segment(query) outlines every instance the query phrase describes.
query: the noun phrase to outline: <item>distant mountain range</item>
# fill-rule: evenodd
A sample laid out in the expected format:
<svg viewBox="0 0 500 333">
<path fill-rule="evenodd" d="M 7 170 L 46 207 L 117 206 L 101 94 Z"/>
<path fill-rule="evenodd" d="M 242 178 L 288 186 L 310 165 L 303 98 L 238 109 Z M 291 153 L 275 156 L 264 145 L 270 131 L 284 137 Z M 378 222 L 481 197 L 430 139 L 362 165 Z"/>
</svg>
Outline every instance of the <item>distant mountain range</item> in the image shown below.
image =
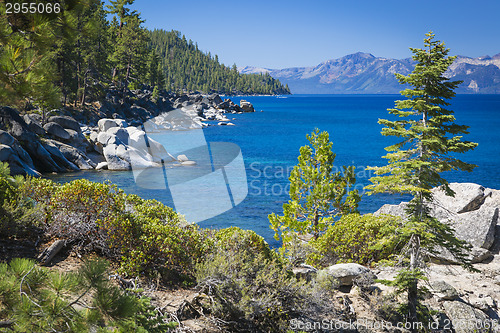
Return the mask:
<svg viewBox="0 0 500 333">
<path fill-rule="evenodd" d="M 396 79 L 394 73 L 409 74 L 413 69 L 415 62 L 410 58 L 400 60 L 376 57 L 371 54 L 359 52 L 341 58 L 325 61 L 314 67 L 300 67 L 280 69 L 271 69 L 246 66 L 237 69 L 242 73 L 269 73 L 272 77 L 280 80 L 282 84 L 288 84 L 292 93 L 299 94 L 388 94 L 399 93 L 403 88 Z M 500 53 L 492 57 L 486 56 L 475 58 L 458 56 L 445 75 L 451 79 L 465 81 L 457 88 L 456 93 L 500 94 Z"/>
</svg>

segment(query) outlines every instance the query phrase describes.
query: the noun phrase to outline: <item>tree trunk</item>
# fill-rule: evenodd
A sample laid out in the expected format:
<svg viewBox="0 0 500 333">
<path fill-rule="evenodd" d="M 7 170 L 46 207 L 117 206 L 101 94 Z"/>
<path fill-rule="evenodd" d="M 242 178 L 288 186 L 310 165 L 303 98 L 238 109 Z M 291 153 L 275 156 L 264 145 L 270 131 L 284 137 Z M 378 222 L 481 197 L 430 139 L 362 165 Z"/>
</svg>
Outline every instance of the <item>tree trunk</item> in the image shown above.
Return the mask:
<svg viewBox="0 0 500 333">
<path fill-rule="evenodd" d="M 89 69 L 88 68 L 86 72 L 85 72 L 83 84 L 83 89 L 82 93 L 81 104 L 82 106 L 85 105 L 86 92 L 87 82 L 87 78 L 89 71 Z"/>
<path fill-rule="evenodd" d="M 115 67 L 113 68 L 112 81 L 115 82 L 115 77 L 116 77 L 118 73 L 117 72 L 117 67 Z"/>
<path fill-rule="evenodd" d="M 127 67 L 127 70 L 125 80 L 126 84 L 128 84 L 128 80 L 130 75 L 131 63 L 131 56 L 129 56 Z"/>
<path fill-rule="evenodd" d="M 418 317 L 417 313 L 418 307 L 418 280 L 414 277 L 412 281 L 411 281 L 407 291 L 408 295 L 408 315 L 409 313 L 408 321 L 412 324 L 411 331 L 416 333 L 418 330 L 417 323 L 418 325 Z M 412 235 L 411 240 L 410 271 L 415 272 L 418 268 L 418 263 L 420 247 L 420 240 L 418 235 Z"/>
<path fill-rule="evenodd" d="M 318 225 L 319 220 L 319 216 L 317 212 L 315 212 L 313 224 L 313 230 L 314 240 L 317 240 L 319 236 Z"/>
<path fill-rule="evenodd" d="M 409 317 L 408 319 L 411 324 L 411 331 L 414 332 L 418 332 L 418 318 L 417 314 L 418 298 L 418 283 L 417 279 L 413 279 L 409 287 L 408 294 L 408 305 Z"/>
</svg>

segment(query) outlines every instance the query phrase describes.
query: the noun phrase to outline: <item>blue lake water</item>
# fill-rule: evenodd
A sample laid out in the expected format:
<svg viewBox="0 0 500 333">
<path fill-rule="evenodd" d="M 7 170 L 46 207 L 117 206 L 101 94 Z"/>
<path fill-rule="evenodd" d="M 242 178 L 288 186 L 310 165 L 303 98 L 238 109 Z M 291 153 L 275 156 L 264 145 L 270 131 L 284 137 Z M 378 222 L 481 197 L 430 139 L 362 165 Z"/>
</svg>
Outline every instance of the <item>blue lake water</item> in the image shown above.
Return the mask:
<svg viewBox="0 0 500 333">
<path fill-rule="evenodd" d="M 380 133 L 382 126 L 377 123 L 378 119 L 388 117 L 387 108 L 391 108 L 400 95 L 294 95 L 283 97 L 268 96 L 240 97 L 231 98 L 236 104 L 243 98 L 253 103 L 257 113 L 228 116 L 236 126 L 211 126 L 203 130 L 207 142 L 230 142 L 240 146 L 247 174 L 248 195 L 238 206 L 224 213 L 199 223 L 203 227 L 219 228 L 233 226 L 254 230 L 274 246 L 279 245 L 273 238 L 273 232 L 269 229 L 268 214 L 282 212 L 282 204 L 288 200 L 287 190 L 289 170 L 296 164 L 300 146 L 307 144 L 306 135 L 316 128 L 328 131 L 336 154 L 335 164 L 339 169 L 343 165 L 355 165 L 357 172 L 357 187 L 362 192 L 363 187 L 369 184 L 368 178 L 373 174 L 363 169 L 367 166 L 385 165 L 386 161 L 380 157 L 386 154 L 384 148 L 394 142 L 393 138 L 383 137 Z M 470 134 L 463 139 L 480 143 L 475 150 L 459 156 L 462 160 L 479 165 L 472 173 L 452 172 L 444 176 L 451 182 L 475 182 L 487 187 L 500 189 L 500 178 L 497 173 L 500 167 L 500 95 L 459 95 L 453 99 L 451 108 L 455 111 L 456 123 L 470 125 Z M 138 187 L 131 172 L 103 172 L 81 172 L 55 176 L 55 180 L 63 182 L 78 178 L 85 178 L 99 182 L 110 180 L 128 193 L 134 193 L 146 198 L 154 198 L 168 205 L 173 204 L 170 192 L 165 190 L 150 190 Z M 360 206 L 361 213 L 373 212 L 385 203 L 398 203 L 402 198 L 388 195 L 363 196 Z M 192 197 L 203 196 L 204 192 L 192 192 Z"/>
</svg>

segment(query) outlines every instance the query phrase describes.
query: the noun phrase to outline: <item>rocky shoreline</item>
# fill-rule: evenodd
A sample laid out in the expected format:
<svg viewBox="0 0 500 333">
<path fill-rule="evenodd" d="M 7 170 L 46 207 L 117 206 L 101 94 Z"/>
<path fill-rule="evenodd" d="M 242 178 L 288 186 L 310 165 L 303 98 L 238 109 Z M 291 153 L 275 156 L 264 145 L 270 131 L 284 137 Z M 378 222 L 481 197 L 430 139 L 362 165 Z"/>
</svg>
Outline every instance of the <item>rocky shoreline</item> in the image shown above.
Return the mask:
<svg viewBox="0 0 500 333">
<path fill-rule="evenodd" d="M 474 183 L 451 183 L 450 186 L 455 193 L 455 197 L 446 196 L 444 192 L 437 188 L 432 190 L 435 200 L 431 207 L 431 214 L 454 228 L 456 237 L 469 243 L 472 247 L 470 255 L 475 271 L 468 270 L 459 265 L 451 254 L 438 249 L 437 253 L 429 254 L 425 270 L 427 281 L 423 281 L 422 285 L 429 290 L 422 301 L 435 311 L 428 331 L 465 333 L 480 332 L 500 332 L 500 226 L 498 212 L 500 208 L 500 190 L 490 189 Z M 352 322 L 339 321 L 335 324 L 347 328 L 344 332 L 410 332 L 409 328 L 402 322 L 401 328 L 384 320 L 374 308 L 385 302 L 389 305 L 395 289 L 376 280 L 393 280 L 398 272 L 397 267 L 380 265 L 371 269 L 355 263 L 343 263 L 333 265 L 321 270 L 303 264 L 293 269 L 295 275 L 308 281 L 323 280 L 329 276 L 336 280 L 337 297 L 357 325 L 352 326 Z M 385 204 L 374 215 L 387 214 L 404 217 L 406 201 L 396 205 Z M 296 325 L 303 328 L 312 327 L 310 323 L 304 321 Z M 395 299 L 391 301 L 405 301 Z"/>
<path fill-rule="evenodd" d="M 12 174 L 39 176 L 43 173 L 58 173 L 82 170 L 130 170 L 132 164 L 146 167 L 157 166 L 161 160 L 188 164 L 184 157 L 179 158 L 169 155 L 159 143 L 147 140 L 157 148 L 156 153 L 137 152 L 137 146 L 146 140 L 144 124 L 170 130 L 185 130 L 205 127 L 216 124 L 230 126 L 234 125 L 227 115 L 255 111 L 252 104 L 243 100 L 237 105 L 229 99 L 223 100 L 218 94 L 204 95 L 200 93 L 178 94 L 162 91 L 156 97 L 150 89 L 122 92 L 110 89 L 104 100 L 78 110 L 67 107 L 52 111 L 48 114 L 38 113 L 29 113 L 22 115 L 10 107 L 0 107 L 0 161 L 8 162 Z M 176 126 L 169 115 L 177 114 L 188 120 L 189 126 Z M 135 151 L 133 145 L 128 143 L 136 143 Z"/>
</svg>

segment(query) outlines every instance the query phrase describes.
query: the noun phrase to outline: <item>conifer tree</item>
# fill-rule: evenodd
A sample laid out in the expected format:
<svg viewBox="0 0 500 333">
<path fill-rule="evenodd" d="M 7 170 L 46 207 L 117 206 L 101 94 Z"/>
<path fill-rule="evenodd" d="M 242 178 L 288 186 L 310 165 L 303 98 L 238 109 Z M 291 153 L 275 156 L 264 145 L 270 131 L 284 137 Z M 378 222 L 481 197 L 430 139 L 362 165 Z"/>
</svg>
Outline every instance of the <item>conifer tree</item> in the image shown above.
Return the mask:
<svg viewBox="0 0 500 333">
<path fill-rule="evenodd" d="M 112 41 L 114 48 L 113 52 L 110 57 L 110 60 L 113 65 L 113 69 L 112 80 L 125 87 L 130 83 L 144 81 L 146 72 L 146 61 L 148 49 L 148 42 L 149 38 L 146 29 L 141 26 L 143 22 L 136 11 L 131 12 L 124 6 L 133 4 L 134 0 L 118 0 L 111 1 L 112 5 L 107 7 L 111 10 L 107 12 L 116 15 L 111 23 L 110 32 L 113 36 Z"/>
<path fill-rule="evenodd" d="M 396 74 L 399 82 L 411 86 L 400 93 L 407 99 L 395 101 L 395 108 L 388 109 L 389 113 L 400 118 L 396 120 L 379 119 L 379 123 L 385 126 L 382 130 L 382 135 L 400 138 L 399 142 L 386 148 L 389 153 L 383 157 L 389 161 L 386 166 L 370 168 L 378 175 L 371 178 L 372 184 L 366 187 L 373 193 L 407 193 L 413 196 L 406 211 L 406 219 L 400 231 L 402 237 L 408 241 L 408 264 L 406 269 L 401 270 L 393 283 L 401 291 L 407 293 L 408 303 L 406 308 L 408 321 L 417 323 L 420 306 L 418 300 L 419 294 L 418 281 L 423 278 L 422 267 L 422 249 L 433 252 L 438 246 L 447 249 L 466 266 L 470 267 L 466 261 L 465 242 L 458 240 L 450 227 L 431 216 L 429 205 L 433 200 L 431 189 L 440 185 L 447 195 L 454 195 L 446 180 L 440 176 L 442 172 L 454 170 L 472 171 L 475 166 L 455 158 L 455 153 L 464 153 L 476 147 L 477 143 L 462 140 L 462 135 L 467 133 L 467 126 L 455 124 L 454 112 L 448 109 L 450 99 L 455 96 L 454 90 L 462 81 L 451 81 L 443 75 L 456 58 L 448 55 L 449 51 L 442 42 L 434 39 L 435 35 L 430 31 L 424 40 L 424 49 L 410 48 L 417 63 L 412 73 L 407 76 Z"/>
<path fill-rule="evenodd" d="M 55 73 L 53 46 L 58 39 L 66 38 L 64 31 L 71 29 L 72 23 L 70 13 L 78 7 L 82 1 L 78 0 L 68 0 L 57 3 L 60 12 L 44 13 L 6 13 L 6 2 L 0 2 L 0 103 L 17 106 L 21 108 L 35 104 L 43 108 L 57 105 L 59 101 L 59 89 L 54 85 Z"/>
<path fill-rule="evenodd" d="M 96 98 L 99 93 L 102 93 L 105 83 L 109 80 L 108 73 L 110 68 L 108 58 L 111 48 L 108 32 L 109 25 L 106 19 L 106 13 L 100 0 L 90 0 L 88 5 L 82 15 L 83 18 L 82 31 L 79 35 L 80 54 L 82 63 L 78 74 L 79 80 L 78 79 L 80 92 L 79 97 L 83 105 L 87 96 Z"/>
<path fill-rule="evenodd" d="M 211 52 L 205 53 L 201 52 L 196 44 L 188 40 L 177 31 L 155 30 L 150 32 L 150 48 L 155 50 L 159 56 L 165 76 L 165 89 L 184 90 L 200 90 L 206 93 L 215 92 L 227 94 L 247 93 L 266 94 L 289 94 L 290 90 L 269 75 L 257 74 L 240 74 L 235 65 L 228 67 L 219 63 L 218 56 L 212 56 Z"/>
<path fill-rule="evenodd" d="M 165 83 L 165 79 L 162 66 L 161 65 L 159 57 L 157 53 L 153 48 L 149 52 L 147 61 L 146 66 L 146 72 L 145 83 L 158 88 L 161 89 L 163 88 Z"/>
<path fill-rule="evenodd" d="M 334 222 L 334 217 L 343 214 L 356 212 L 358 203 L 360 199 L 357 190 L 348 190 L 355 182 L 354 167 L 344 167 L 343 171 L 334 172 L 334 162 L 336 155 L 331 151 L 332 144 L 329 140 L 328 132 L 321 132 L 317 129 L 307 137 L 310 144 L 300 148 L 299 162 L 293 169 L 289 178 L 290 184 L 289 201 L 283 205 L 283 216 L 279 216 L 274 213 L 269 215 L 271 229 L 275 231 L 275 238 L 282 237 L 284 249 L 298 234 L 312 234 L 315 239 Z"/>
</svg>

